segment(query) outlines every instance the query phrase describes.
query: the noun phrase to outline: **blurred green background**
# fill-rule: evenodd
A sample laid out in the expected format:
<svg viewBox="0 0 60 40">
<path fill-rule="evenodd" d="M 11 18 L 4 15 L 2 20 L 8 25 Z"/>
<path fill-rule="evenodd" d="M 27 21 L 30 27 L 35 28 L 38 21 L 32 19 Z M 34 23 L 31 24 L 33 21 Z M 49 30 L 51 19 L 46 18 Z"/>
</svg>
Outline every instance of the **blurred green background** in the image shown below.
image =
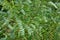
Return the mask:
<svg viewBox="0 0 60 40">
<path fill-rule="evenodd" d="M 0 0 L 0 40 L 60 40 L 60 0 Z"/>
</svg>

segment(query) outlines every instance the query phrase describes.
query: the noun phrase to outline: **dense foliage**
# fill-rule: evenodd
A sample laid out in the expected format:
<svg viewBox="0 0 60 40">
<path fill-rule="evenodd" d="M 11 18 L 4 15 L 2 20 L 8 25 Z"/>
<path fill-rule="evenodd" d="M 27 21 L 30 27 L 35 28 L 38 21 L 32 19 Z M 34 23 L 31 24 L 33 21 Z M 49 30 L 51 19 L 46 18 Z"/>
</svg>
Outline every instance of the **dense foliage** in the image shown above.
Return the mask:
<svg viewBox="0 0 60 40">
<path fill-rule="evenodd" d="M 60 40 L 60 0 L 0 0 L 0 40 Z"/>
</svg>

